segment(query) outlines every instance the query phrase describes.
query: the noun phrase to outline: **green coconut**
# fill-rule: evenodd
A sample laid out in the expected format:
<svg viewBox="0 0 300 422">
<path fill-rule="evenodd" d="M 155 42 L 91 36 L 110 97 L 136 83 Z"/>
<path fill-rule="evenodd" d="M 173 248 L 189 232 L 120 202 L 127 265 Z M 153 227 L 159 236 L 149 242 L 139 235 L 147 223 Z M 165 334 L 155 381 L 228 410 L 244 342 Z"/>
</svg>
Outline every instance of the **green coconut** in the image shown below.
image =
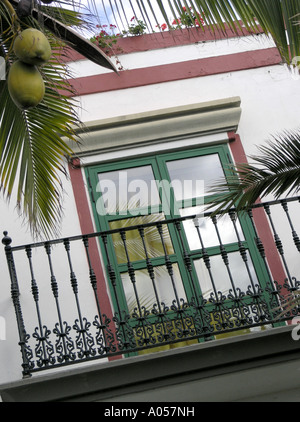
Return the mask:
<svg viewBox="0 0 300 422">
<path fill-rule="evenodd" d="M 46 36 L 40 31 L 34 28 L 27 28 L 18 35 L 15 39 L 13 48 L 14 52 L 18 59 L 28 64 L 40 66 L 46 63 L 50 59 L 51 55 L 51 47 L 49 42 Z"/>
<path fill-rule="evenodd" d="M 18 60 L 12 64 L 11 68 L 10 68 L 7 80 L 9 92 L 12 99 L 17 106 L 22 109 L 26 109 L 37 106 L 42 100 L 44 96 L 45 92 L 45 85 L 42 76 L 36 66 L 29 65 L 23 62 Z"/>
</svg>

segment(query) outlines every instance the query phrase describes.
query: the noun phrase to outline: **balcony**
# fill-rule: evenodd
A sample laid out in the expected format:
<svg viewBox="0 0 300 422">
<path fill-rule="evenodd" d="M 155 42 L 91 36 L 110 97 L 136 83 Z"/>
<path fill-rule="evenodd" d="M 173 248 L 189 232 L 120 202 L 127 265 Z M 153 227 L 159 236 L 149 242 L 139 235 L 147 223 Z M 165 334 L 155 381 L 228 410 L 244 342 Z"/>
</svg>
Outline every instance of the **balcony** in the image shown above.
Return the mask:
<svg viewBox="0 0 300 422">
<path fill-rule="evenodd" d="M 99 360 L 106 361 L 123 357 L 141 356 L 152 357 L 158 352 L 174 349 L 186 350 L 201 346 L 206 350 L 219 339 L 230 340 L 234 336 L 275 330 L 283 326 L 286 330 L 290 321 L 299 314 L 300 307 L 288 308 L 287 298 L 294 297 L 299 287 L 299 273 L 298 254 L 300 250 L 300 242 L 297 232 L 297 219 L 300 197 L 258 204 L 245 216 L 236 216 L 234 209 L 228 213 L 226 230 L 231 230 L 236 238 L 235 242 L 223 244 L 220 227 L 221 219 L 213 218 L 208 213 L 200 217 L 211 222 L 219 243 L 214 249 L 214 255 L 210 255 L 203 241 L 202 224 L 198 215 L 191 215 L 171 220 L 163 220 L 101 232 L 14 247 L 11 239 L 5 231 L 3 240 L 11 281 L 11 295 L 15 311 L 22 361 L 23 378 L 27 378 L 39 372 Z M 99 281 L 99 268 L 94 267 L 94 256 L 101 251 L 106 272 L 104 276 L 108 291 L 104 293 L 103 286 Z M 147 236 L 154 232 L 160 244 L 161 255 L 157 264 L 157 257 L 152 257 Z M 167 234 L 172 230 L 175 234 L 182 256 L 175 256 L 167 246 Z M 186 225 L 192 226 L 200 248 L 185 247 Z M 186 286 L 184 291 L 176 279 L 175 266 L 179 263 L 184 266 L 186 273 Z M 194 268 L 201 261 L 209 287 L 201 292 L 198 285 L 201 278 Z M 143 261 L 131 260 L 130 246 L 133 237 L 134 243 L 143 253 Z M 246 218 L 251 227 L 246 239 L 238 228 L 239 218 Z M 255 247 L 258 263 L 254 270 L 248 251 L 252 241 Z M 233 252 L 239 257 L 244 269 L 234 270 L 230 256 Z M 214 265 L 218 266 L 218 274 L 224 274 L 224 289 L 220 289 L 220 281 L 215 276 Z M 142 270 L 142 283 L 148 283 L 147 297 L 140 289 L 141 281 L 140 276 Z M 114 310 L 109 313 L 107 303 L 103 303 L 106 294 Z M 248 275 L 247 282 L 240 283 L 241 273 Z M 158 270 L 163 274 L 164 284 L 158 281 Z M 119 264 L 115 254 L 121 254 L 123 261 Z M 120 280 L 125 286 L 125 294 L 120 287 Z M 162 288 L 167 285 L 167 292 Z"/>
</svg>

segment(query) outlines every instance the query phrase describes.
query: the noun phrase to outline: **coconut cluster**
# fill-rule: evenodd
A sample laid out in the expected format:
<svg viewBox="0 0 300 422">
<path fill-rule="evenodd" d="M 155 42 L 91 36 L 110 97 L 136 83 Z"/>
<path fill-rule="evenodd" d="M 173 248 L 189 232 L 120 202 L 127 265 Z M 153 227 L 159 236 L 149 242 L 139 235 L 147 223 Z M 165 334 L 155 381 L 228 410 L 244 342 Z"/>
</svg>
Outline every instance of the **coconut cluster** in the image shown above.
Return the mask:
<svg viewBox="0 0 300 422">
<path fill-rule="evenodd" d="M 51 58 L 51 47 L 47 38 L 42 32 L 34 28 L 28 28 L 18 34 L 14 42 L 13 49 L 18 60 L 13 63 L 8 74 L 8 87 L 11 98 L 19 108 L 26 109 L 37 106 L 43 99 L 45 92 L 45 86 L 39 67 L 45 64 Z"/>
</svg>

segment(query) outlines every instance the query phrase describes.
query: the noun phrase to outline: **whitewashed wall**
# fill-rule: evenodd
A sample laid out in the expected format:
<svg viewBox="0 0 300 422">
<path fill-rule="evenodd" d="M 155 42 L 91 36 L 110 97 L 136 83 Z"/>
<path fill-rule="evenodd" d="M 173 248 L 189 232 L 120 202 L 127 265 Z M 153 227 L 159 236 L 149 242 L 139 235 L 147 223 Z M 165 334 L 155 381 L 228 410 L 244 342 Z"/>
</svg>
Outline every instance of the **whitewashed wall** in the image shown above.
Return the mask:
<svg viewBox="0 0 300 422">
<path fill-rule="evenodd" d="M 297 129 L 300 125 L 299 114 L 300 81 L 293 77 L 283 65 L 277 65 L 235 72 L 139 87 L 84 96 L 79 99 L 82 108 L 80 112 L 83 121 L 90 121 L 171 107 L 215 100 L 222 98 L 237 96 L 241 97 L 242 115 L 238 131 L 241 137 L 246 154 L 256 153 L 256 145 L 263 143 L 274 134 L 289 129 Z M 125 69 L 138 68 L 176 62 L 178 58 L 182 61 L 272 47 L 272 43 L 264 37 L 250 38 L 207 42 L 203 44 L 157 50 L 153 52 L 133 53 L 129 55 L 120 55 L 119 58 Z M 5 260 L 4 251 L 0 252 L 1 280 L 0 315 L 6 323 L 6 339 L 0 339 L 0 384 L 21 379 L 21 362 L 14 311 L 10 296 L 10 282 Z M 13 245 L 24 244 L 32 242 L 30 234 L 15 210 L 13 199 L 10 206 L 0 200 L 1 231 L 6 230 L 13 239 Z M 62 227 L 61 237 L 79 234 L 80 230 L 71 184 L 66 180 L 65 185 L 64 217 Z M 71 68 L 75 75 L 86 76 L 105 72 L 86 60 L 71 64 Z M 27 271 L 22 267 L 17 271 L 22 275 L 27 274 L 26 285 L 22 298 L 25 314 L 31 315 L 33 305 L 30 293 L 30 278 Z M 80 272 L 86 270 L 85 256 L 81 255 L 76 263 Z M 40 261 L 38 278 L 44 279 L 43 270 L 44 264 Z M 87 292 L 87 304 L 94 299 Z"/>
<path fill-rule="evenodd" d="M 1 283 L 0 306 L 0 313 L 1 321 L 5 321 L 5 326 L 0 333 L 0 384 L 20 379 L 22 378 L 22 364 L 20 348 L 18 344 L 19 340 L 15 313 L 10 294 L 10 281 L 3 244 L 0 244 L 0 253 Z M 39 288 L 39 302 L 42 318 L 42 323 L 52 330 L 58 321 L 57 312 L 50 284 L 50 271 L 47 256 L 43 247 L 32 251 L 32 258 L 35 279 Z M 78 316 L 74 297 L 70 281 L 70 271 L 64 246 L 60 244 L 52 248 L 54 271 L 57 280 L 63 321 L 67 321 L 72 326 Z M 15 251 L 14 256 L 20 291 L 20 299 L 24 319 L 27 332 L 32 335 L 38 323 L 35 304 L 31 292 L 31 277 L 28 260 L 24 251 Z M 74 270 L 78 281 L 80 296 L 85 298 L 82 308 L 83 314 L 88 320 L 92 321 L 96 313 L 94 296 L 90 285 L 88 267 L 84 248 L 80 240 L 71 245 Z M 31 236 L 28 228 L 19 217 L 12 198 L 10 206 L 2 200 L 0 204 L 1 226 L 1 240 L 3 231 L 7 230 L 13 241 L 11 246 L 17 246 L 31 243 L 36 241 Z M 66 180 L 64 184 L 65 195 L 64 208 L 64 216 L 61 227 L 60 236 L 62 238 L 76 235 L 81 233 L 71 183 Z M 35 346 L 35 340 L 29 343 L 33 351 Z"/>
</svg>

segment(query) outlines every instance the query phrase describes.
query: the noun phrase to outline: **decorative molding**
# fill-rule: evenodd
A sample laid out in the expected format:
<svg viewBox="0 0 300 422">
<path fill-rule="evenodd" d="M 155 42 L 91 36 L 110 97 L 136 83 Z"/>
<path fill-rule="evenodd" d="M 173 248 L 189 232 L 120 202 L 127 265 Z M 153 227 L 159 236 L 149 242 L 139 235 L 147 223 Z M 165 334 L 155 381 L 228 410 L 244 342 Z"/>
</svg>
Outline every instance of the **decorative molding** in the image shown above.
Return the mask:
<svg viewBox="0 0 300 422">
<path fill-rule="evenodd" d="M 230 98 L 195 104 L 129 115 L 86 123 L 86 129 L 77 132 L 82 141 L 80 146 L 73 146 L 73 151 L 77 157 L 86 156 L 112 151 L 129 149 L 141 146 L 152 145 L 158 144 L 164 142 L 169 142 L 184 138 L 189 138 L 211 134 L 225 132 L 236 131 L 238 126 L 241 114 L 241 100 L 238 96 Z"/>
</svg>

